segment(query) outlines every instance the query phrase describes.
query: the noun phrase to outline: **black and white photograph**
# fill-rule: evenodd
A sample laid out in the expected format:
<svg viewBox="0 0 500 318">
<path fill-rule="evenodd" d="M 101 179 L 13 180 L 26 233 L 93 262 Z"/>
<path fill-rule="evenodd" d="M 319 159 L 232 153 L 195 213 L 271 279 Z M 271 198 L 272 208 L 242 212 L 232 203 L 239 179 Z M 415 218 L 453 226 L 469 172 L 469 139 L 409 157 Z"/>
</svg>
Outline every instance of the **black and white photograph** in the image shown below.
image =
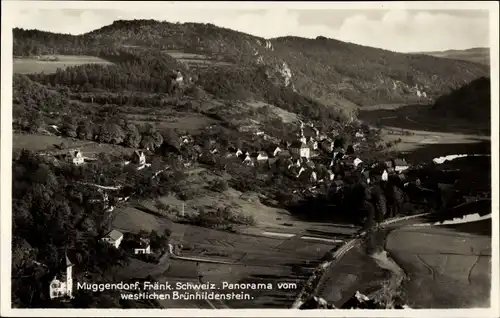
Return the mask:
<svg viewBox="0 0 500 318">
<path fill-rule="evenodd" d="M 449 315 L 499 317 L 498 92 L 498 2 L 334 2 L 30 1 L 2 1 L 2 79 L 1 136 L 2 316 L 100 316 L 129 314 L 167 316 L 227 315 L 232 316 L 362 316 L 383 309 L 382 316 L 437 316 L 436 309 L 446 309 Z"/>
</svg>

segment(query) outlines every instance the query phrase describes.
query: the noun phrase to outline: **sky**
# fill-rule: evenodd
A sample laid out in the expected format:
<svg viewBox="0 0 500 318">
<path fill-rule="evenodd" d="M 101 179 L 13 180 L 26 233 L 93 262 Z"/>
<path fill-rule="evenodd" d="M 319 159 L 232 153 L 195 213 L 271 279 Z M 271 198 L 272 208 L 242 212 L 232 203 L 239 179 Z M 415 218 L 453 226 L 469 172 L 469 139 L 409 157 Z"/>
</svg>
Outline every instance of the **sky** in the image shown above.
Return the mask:
<svg viewBox="0 0 500 318">
<path fill-rule="evenodd" d="M 168 2 L 152 7 L 150 5 L 114 2 L 111 6 L 100 6 L 98 3 L 84 9 L 74 5 L 69 9 L 65 9 L 67 1 L 60 1 L 57 6 L 47 7 L 30 5 L 18 9 L 12 19 L 14 26 L 29 29 L 36 29 L 61 33 L 80 34 L 108 25 L 119 19 L 152 19 L 173 22 L 192 22 L 209 23 L 266 38 L 292 35 L 309 38 L 323 36 L 349 42 L 401 52 L 441 51 L 451 49 L 465 49 L 475 47 L 489 47 L 489 14 L 487 10 L 451 10 L 409 9 L 399 6 L 386 5 L 371 9 L 365 7 L 335 9 L 331 6 L 322 8 L 320 4 L 308 6 L 304 4 L 299 8 L 283 4 L 265 7 L 255 3 L 244 7 L 213 5 L 207 2 L 203 4 L 192 4 L 188 7 L 168 5 Z M 29 1 L 15 1 L 22 4 Z"/>
</svg>

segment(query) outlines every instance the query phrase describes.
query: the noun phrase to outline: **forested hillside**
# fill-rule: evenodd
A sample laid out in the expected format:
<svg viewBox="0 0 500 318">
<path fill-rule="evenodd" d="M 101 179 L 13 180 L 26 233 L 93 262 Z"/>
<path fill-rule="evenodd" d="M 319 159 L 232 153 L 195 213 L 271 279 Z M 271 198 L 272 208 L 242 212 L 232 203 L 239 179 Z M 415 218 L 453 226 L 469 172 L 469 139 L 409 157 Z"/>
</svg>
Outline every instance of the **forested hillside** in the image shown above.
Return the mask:
<svg viewBox="0 0 500 318">
<path fill-rule="evenodd" d="M 491 119 L 491 87 L 490 79 L 486 77 L 481 77 L 437 99 L 433 107 L 435 113 L 445 116 L 456 117 L 473 122 L 484 123 L 489 126 Z M 493 107 L 499 107 L 497 105 Z"/>
<path fill-rule="evenodd" d="M 488 73 L 488 66 L 464 61 L 437 58 L 432 56 L 404 54 L 347 43 L 322 37 L 311 39 L 288 37 L 267 40 L 209 24 L 186 23 L 178 24 L 148 20 L 117 21 L 110 25 L 80 36 L 73 36 L 18 29 L 14 29 L 14 56 L 29 56 L 49 54 L 68 54 L 101 56 L 111 60 L 128 60 L 130 52 L 142 53 L 152 50 L 165 53 L 177 52 L 202 55 L 212 62 L 212 67 L 193 71 L 194 75 L 211 76 L 215 62 L 230 64 L 234 68 L 238 68 L 252 76 L 246 67 L 260 65 L 267 67 L 266 75 L 276 83 L 292 88 L 301 94 L 343 111 L 350 111 L 357 107 L 384 103 L 425 102 Z"/>
</svg>

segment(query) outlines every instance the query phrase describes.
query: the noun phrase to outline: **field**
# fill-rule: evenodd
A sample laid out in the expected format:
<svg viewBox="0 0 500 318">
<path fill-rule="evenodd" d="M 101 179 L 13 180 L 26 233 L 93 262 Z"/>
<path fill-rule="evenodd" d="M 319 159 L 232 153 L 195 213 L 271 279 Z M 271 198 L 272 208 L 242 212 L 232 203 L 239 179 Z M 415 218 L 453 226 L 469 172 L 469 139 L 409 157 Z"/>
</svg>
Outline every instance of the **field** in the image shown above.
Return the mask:
<svg viewBox="0 0 500 318">
<path fill-rule="evenodd" d="M 21 134 L 13 133 L 13 150 L 18 150 L 25 149 L 37 152 L 43 152 L 60 153 L 70 149 L 78 148 L 82 153 L 83 156 L 92 158 L 101 153 L 130 155 L 133 151 L 133 149 L 127 148 L 120 146 L 108 144 L 102 144 L 95 142 L 78 140 L 78 139 L 47 135 Z M 60 149 L 56 148 L 55 145 L 60 146 L 63 142 L 64 146 Z"/>
<path fill-rule="evenodd" d="M 398 264 L 409 274 L 410 278 L 405 284 L 406 293 L 411 301 L 410 308 L 430 308 L 489 307 L 491 276 L 491 237 L 458 232 L 451 227 L 434 227 L 404 228 L 396 230 L 389 234 L 386 247 Z"/>
<path fill-rule="evenodd" d="M 211 191 L 204 186 L 215 178 L 230 178 L 226 175 L 217 176 L 202 168 L 193 168 L 185 183 L 198 194 L 193 199 L 183 200 L 171 195 L 158 199 L 163 203 L 181 209 L 184 204 L 186 214 L 195 213 L 197 207 L 212 207 L 222 204 L 237 207 L 242 213 L 254 215 L 257 225 L 240 230 L 236 226 L 237 233 L 228 232 L 171 222 L 167 218 L 154 216 L 149 211 L 155 211 L 154 201 L 142 201 L 139 207 L 130 206 L 116 209 L 113 223 L 114 227 L 125 232 L 137 232 L 141 230 L 163 232 L 166 228 L 171 229 L 171 244 L 182 244 L 182 249 L 176 258 L 172 257 L 167 264 L 160 264 L 157 268 L 146 270 L 146 266 L 136 263 L 123 270 L 124 275 L 140 271 L 141 278 L 150 273 L 156 281 L 197 281 L 201 275 L 203 281 L 237 283 L 272 283 L 271 289 L 239 291 L 234 292 L 249 292 L 253 299 L 216 302 L 201 304 L 196 301 L 179 301 L 167 300 L 159 302 L 164 306 L 179 308 L 197 306 L 201 308 L 281 308 L 290 306 L 300 291 L 303 284 L 309 277 L 315 268 L 327 253 L 343 244 L 345 240 L 357 232 L 358 228 L 325 223 L 309 223 L 295 220 L 287 211 L 266 206 L 260 202 L 258 195 L 250 193 L 241 193 L 231 188 L 221 193 Z M 292 289 L 279 289 L 276 285 L 280 282 L 291 282 L 295 284 Z"/>
<path fill-rule="evenodd" d="M 209 57 L 205 55 L 188 53 L 183 52 L 179 51 L 166 51 L 164 52 L 176 59 L 180 62 L 185 64 L 189 67 L 196 68 L 203 68 L 207 67 L 211 65 L 216 65 L 225 66 L 232 65 L 234 64 L 222 61 Z"/>
<path fill-rule="evenodd" d="M 39 59 L 31 58 L 14 58 L 13 65 L 13 72 L 23 74 L 38 73 L 43 72 L 46 74 L 55 73 L 58 68 L 63 69 L 67 67 L 72 66 L 84 64 L 113 64 L 106 60 L 97 57 L 89 56 L 63 55 L 55 55 L 54 57 L 59 59 L 55 61 L 51 61 Z"/>
<path fill-rule="evenodd" d="M 243 292 L 251 295 L 252 299 L 225 301 L 221 304 L 213 303 L 218 308 L 278 308 L 289 307 L 299 293 L 302 286 L 324 255 L 336 246 L 325 242 L 312 244 L 297 237 L 289 238 L 275 238 L 231 233 L 192 226 L 172 223 L 170 228 L 172 232 L 172 242 L 183 244 L 183 249 L 177 259 L 170 259 L 167 264 L 161 264 L 156 268 L 148 268 L 141 263 L 135 262 L 128 267 L 120 271 L 120 275 L 131 274 L 137 268 L 135 276 L 145 277 L 149 273 L 158 281 L 167 281 L 174 283 L 181 281 L 197 282 L 200 278 L 203 282 L 210 282 L 217 283 L 219 288 L 223 282 L 232 283 L 270 283 L 273 287 L 257 290 L 232 290 L 237 293 Z M 163 306 L 178 307 L 190 307 L 194 305 L 192 301 L 164 301 Z M 287 289 L 280 289 L 277 284 L 284 282 L 294 283 Z M 219 290 L 218 292 L 231 292 L 231 290 Z"/>
</svg>

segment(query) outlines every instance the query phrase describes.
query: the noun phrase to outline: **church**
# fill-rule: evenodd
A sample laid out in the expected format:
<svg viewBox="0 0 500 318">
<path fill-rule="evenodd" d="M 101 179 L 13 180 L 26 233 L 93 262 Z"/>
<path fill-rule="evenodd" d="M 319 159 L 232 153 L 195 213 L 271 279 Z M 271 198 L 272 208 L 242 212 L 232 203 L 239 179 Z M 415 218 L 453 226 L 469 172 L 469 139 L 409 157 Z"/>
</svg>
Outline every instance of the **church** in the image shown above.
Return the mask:
<svg viewBox="0 0 500 318">
<path fill-rule="evenodd" d="M 50 298 L 53 299 L 59 298 L 70 299 L 74 298 L 73 295 L 73 285 L 72 268 L 74 265 L 69 259 L 66 253 L 65 258 L 65 271 L 63 271 L 54 277 L 50 284 Z"/>
</svg>

